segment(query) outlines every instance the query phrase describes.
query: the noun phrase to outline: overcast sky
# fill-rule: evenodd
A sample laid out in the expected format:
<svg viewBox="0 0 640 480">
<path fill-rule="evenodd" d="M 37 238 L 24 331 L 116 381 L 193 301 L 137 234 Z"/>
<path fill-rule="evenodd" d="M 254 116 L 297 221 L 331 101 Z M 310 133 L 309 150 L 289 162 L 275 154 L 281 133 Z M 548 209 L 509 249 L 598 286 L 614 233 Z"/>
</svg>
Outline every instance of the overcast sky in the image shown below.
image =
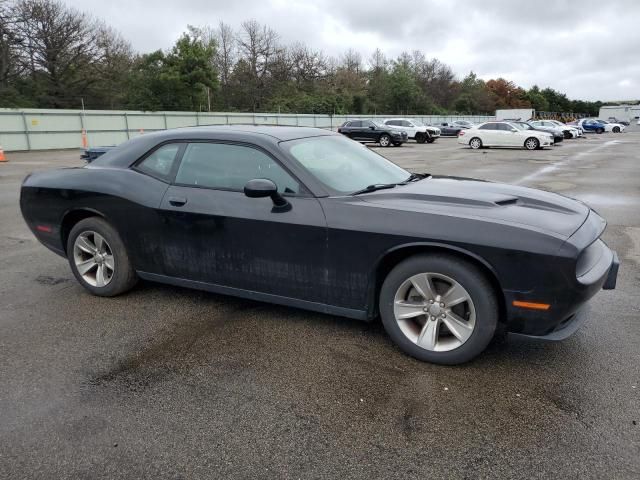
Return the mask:
<svg viewBox="0 0 640 480">
<path fill-rule="evenodd" d="M 389 56 L 395 56 L 404 50 L 420 49 L 429 57 L 435 57 L 452 66 L 459 78 L 472 70 L 485 79 L 502 76 L 526 88 L 534 85 L 549 86 L 566 93 L 570 98 L 590 100 L 640 99 L 640 0 L 557 0 L 553 1 L 519 0 L 446 1 L 394 0 L 314 0 L 310 1 L 274 0 L 64 0 L 70 5 L 101 18 L 118 30 L 141 52 L 169 48 L 187 25 L 216 25 L 222 20 L 237 29 L 243 20 L 254 19 L 270 26 L 280 34 L 283 43 L 301 41 L 329 55 L 338 55 L 350 47 L 360 51 L 365 60 L 377 46 Z"/>
</svg>

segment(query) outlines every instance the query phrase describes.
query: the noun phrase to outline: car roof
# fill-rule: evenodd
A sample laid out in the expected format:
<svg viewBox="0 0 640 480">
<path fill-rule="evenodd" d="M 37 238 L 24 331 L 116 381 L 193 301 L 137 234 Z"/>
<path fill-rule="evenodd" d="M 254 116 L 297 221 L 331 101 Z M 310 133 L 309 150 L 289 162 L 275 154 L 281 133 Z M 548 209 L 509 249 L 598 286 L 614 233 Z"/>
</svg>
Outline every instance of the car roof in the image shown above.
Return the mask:
<svg viewBox="0 0 640 480">
<path fill-rule="evenodd" d="M 151 149 L 164 142 L 197 140 L 199 141 L 214 140 L 246 142 L 264 146 L 268 144 L 273 145 L 280 142 L 304 138 L 324 136 L 341 136 L 339 134 L 330 130 L 309 127 L 254 125 L 222 125 L 218 126 L 206 126 L 178 128 L 158 131 L 144 134 L 127 141 L 104 154 L 92 163 L 93 166 L 116 167 L 127 167 Z"/>
</svg>

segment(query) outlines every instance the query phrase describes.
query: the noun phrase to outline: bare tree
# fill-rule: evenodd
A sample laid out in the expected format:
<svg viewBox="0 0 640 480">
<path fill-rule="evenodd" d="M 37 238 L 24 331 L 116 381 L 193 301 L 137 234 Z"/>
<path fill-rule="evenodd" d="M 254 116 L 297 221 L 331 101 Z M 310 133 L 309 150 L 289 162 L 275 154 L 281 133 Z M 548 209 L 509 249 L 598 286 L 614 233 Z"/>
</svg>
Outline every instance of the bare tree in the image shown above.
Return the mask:
<svg viewBox="0 0 640 480">
<path fill-rule="evenodd" d="M 6 1 L 0 2 L 0 88 L 7 88 L 12 80 L 19 77 L 26 67 L 22 61 L 23 44 L 24 40 L 20 35 L 18 28 L 18 16 L 14 5 Z"/>
<path fill-rule="evenodd" d="M 237 39 L 239 52 L 242 59 L 246 62 L 251 79 L 252 85 L 252 102 L 254 111 L 259 108 L 263 97 L 265 88 L 268 81 L 267 75 L 270 67 L 270 63 L 275 57 L 279 50 L 277 33 L 266 25 L 262 25 L 255 20 L 249 20 L 241 23 L 241 31 Z"/>
<path fill-rule="evenodd" d="M 44 78 L 45 103 L 57 107 L 69 106 L 71 97 L 82 94 L 94 83 L 98 81 L 95 68 L 104 58 L 104 51 L 100 46 L 96 32 L 100 30 L 100 25 L 88 16 L 53 0 L 20 0 L 16 6 L 19 18 L 18 23 L 20 34 L 24 41 L 30 72 L 33 78 Z M 74 100 L 79 104 L 79 97 Z"/>
</svg>

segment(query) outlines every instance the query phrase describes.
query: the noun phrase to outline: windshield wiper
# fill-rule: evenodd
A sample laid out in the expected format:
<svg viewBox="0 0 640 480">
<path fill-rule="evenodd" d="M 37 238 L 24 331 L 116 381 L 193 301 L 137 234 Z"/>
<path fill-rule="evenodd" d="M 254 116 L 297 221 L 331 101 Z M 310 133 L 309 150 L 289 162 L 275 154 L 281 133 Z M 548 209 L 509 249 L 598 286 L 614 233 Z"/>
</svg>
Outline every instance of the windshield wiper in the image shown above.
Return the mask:
<svg viewBox="0 0 640 480">
<path fill-rule="evenodd" d="M 377 190 L 388 189 L 396 187 L 399 184 L 393 183 L 389 183 L 391 184 L 376 184 L 370 185 L 360 190 L 351 193 L 352 196 L 361 194 L 366 193 L 372 192 Z"/>
</svg>

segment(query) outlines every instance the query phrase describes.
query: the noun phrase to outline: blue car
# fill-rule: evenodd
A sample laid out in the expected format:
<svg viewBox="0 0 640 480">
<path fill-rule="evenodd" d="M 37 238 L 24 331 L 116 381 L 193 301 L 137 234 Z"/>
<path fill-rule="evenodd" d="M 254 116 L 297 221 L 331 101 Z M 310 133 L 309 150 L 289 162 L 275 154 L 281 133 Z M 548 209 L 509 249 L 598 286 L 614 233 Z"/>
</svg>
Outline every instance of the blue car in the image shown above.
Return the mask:
<svg viewBox="0 0 640 480">
<path fill-rule="evenodd" d="M 583 119 L 578 122 L 578 125 L 582 127 L 585 132 L 601 134 L 605 132 L 605 127 L 602 123 L 597 120 L 593 119 Z"/>
</svg>

